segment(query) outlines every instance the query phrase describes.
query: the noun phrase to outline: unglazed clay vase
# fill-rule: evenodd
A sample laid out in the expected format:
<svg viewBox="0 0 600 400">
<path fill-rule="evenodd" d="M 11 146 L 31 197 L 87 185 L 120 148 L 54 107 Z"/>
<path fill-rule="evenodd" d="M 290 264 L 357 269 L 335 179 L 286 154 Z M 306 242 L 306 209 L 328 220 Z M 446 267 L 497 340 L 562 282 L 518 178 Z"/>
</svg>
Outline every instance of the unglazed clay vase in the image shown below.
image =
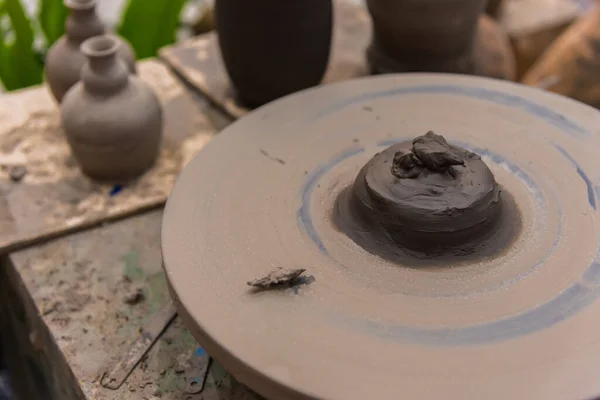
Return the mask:
<svg viewBox="0 0 600 400">
<path fill-rule="evenodd" d="M 81 51 L 89 60 L 82 69 L 80 82 L 76 83 L 66 94 L 61 105 L 61 113 L 64 130 L 74 155 L 84 174 L 95 180 L 108 182 L 123 183 L 138 177 L 153 165 L 158 155 L 163 125 L 162 109 L 158 99 L 150 87 L 134 75 L 130 75 L 124 61 L 118 56 L 119 41 L 115 36 L 103 35 L 89 39 L 82 44 Z"/>
<path fill-rule="evenodd" d="M 298 0 L 292 1 L 270 0 L 251 1 L 233 0 L 215 0 L 215 19 L 222 56 L 230 78 L 235 88 L 238 99 L 245 106 L 256 107 L 291 93 L 320 84 L 328 63 L 331 44 L 333 19 L 332 0 Z"/>
<path fill-rule="evenodd" d="M 367 56 L 372 72 L 378 73 L 378 59 L 395 60 L 395 72 L 423 71 L 434 72 L 472 73 L 476 70 L 473 52 L 474 41 L 479 16 L 485 9 L 487 0 L 367 0 L 367 5 L 373 21 L 373 41 L 367 52 Z"/>
<path fill-rule="evenodd" d="M 65 6 L 71 10 L 66 22 L 66 34 L 61 38 L 49 49 L 45 65 L 45 76 L 52 93 L 56 100 L 60 103 L 65 94 L 73 85 L 79 81 L 82 67 L 86 63 L 86 58 L 80 51 L 80 46 L 85 40 L 105 33 L 105 27 L 96 14 L 96 0 L 65 0 Z M 119 38 L 120 45 L 119 55 L 126 63 L 131 73 L 136 73 L 135 54 L 130 45 L 124 40 Z"/>
</svg>

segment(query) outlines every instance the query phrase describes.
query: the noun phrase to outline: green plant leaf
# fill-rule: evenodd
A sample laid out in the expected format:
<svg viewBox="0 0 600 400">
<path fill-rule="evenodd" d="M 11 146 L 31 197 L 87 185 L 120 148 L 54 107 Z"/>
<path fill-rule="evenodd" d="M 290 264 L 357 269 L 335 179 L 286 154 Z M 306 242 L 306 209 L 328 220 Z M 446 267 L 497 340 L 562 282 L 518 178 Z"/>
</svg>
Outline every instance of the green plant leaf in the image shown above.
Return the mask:
<svg viewBox="0 0 600 400">
<path fill-rule="evenodd" d="M 4 32 L 0 30 L 0 79 L 3 85 L 6 90 L 13 90 L 19 88 L 19 78 L 15 74 L 15 69 L 13 63 L 10 62 L 10 50 L 6 43 L 5 44 Z M 6 13 L 4 9 L 4 3 L 0 3 L 0 18 L 6 16 Z"/>
<path fill-rule="evenodd" d="M 9 17 L 12 27 L 12 33 L 14 37 L 11 44 L 3 36 L 2 51 L 2 55 L 0 61 L 3 65 L 1 69 L 6 74 L 3 78 L 3 82 L 7 90 L 12 90 L 38 84 L 43 81 L 43 68 L 33 48 L 34 40 L 34 34 L 31 22 L 25 12 L 20 0 L 3 0 L 3 9 Z"/>
<path fill-rule="evenodd" d="M 187 0 L 129 0 L 129 1 L 122 18 L 118 33 L 129 41 L 135 50 L 137 58 L 140 59 L 156 56 L 159 49 L 176 41 L 176 33 L 180 20 L 180 15 Z"/>
<path fill-rule="evenodd" d="M 40 9 L 38 19 L 47 41 L 47 46 L 49 47 L 61 37 L 65 32 L 65 25 L 68 14 L 68 10 L 64 5 L 63 0 L 41 0 Z"/>
</svg>

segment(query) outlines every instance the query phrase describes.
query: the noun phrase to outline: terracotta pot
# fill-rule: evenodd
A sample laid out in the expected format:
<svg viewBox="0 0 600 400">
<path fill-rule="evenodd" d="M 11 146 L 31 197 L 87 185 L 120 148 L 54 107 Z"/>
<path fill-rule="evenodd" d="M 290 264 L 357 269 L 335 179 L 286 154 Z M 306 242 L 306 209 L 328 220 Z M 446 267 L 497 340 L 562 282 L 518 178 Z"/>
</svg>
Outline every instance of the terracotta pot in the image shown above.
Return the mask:
<svg viewBox="0 0 600 400">
<path fill-rule="evenodd" d="M 317 85 L 323 78 L 328 62 L 331 44 L 333 19 L 332 0 L 296 0 L 292 1 L 272 0 L 249 1 L 245 0 L 215 0 L 215 19 L 222 56 L 230 78 L 234 85 L 240 102 L 249 107 L 256 107 L 291 93 Z"/>
<path fill-rule="evenodd" d="M 96 0 L 65 0 L 65 6 L 71 10 L 66 22 L 66 34 L 56 42 L 49 50 L 46 58 L 45 69 L 46 80 L 56 100 L 60 102 L 67 91 L 80 79 L 81 69 L 87 59 L 80 53 L 80 46 L 85 40 L 105 33 L 105 28 L 96 13 Z M 131 73 L 136 73 L 135 58 L 134 52 L 130 45 L 122 39 L 118 39 L 121 43 L 119 54 L 125 61 Z"/>
<path fill-rule="evenodd" d="M 500 12 L 502 5 L 503 0 L 488 0 L 487 3 L 485 11 L 486 13 L 487 14 L 494 18 L 497 18 Z"/>
<path fill-rule="evenodd" d="M 367 5 L 373 21 L 373 41 L 367 54 L 372 69 L 377 69 L 376 58 L 395 59 L 398 63 L 398 71 L 419 71 L 472 73 L 475 69 L 473 57 L 473 47 L 479 15 L 484 11 L 487 0 L 367 0 Z"/>
<path fill-rule="evenodd" d="M 119 42 L 115 36 L 102 35 L 89 39 L 81 45 L 82 52 L 89 60 L 82 69 L 82 79 L 67 92 L 61 105 L 61 113 L 64 130 L 74 155 L 84 174 L 95 180 L 117 183 L 123 183 L 138 177 L 153 165 L 158 155 L 163 126 L 162 109 L 158 99 L 148 85 L 135 76 L 130 74 L 123 60 L 118 56 Z"/>
</svg>

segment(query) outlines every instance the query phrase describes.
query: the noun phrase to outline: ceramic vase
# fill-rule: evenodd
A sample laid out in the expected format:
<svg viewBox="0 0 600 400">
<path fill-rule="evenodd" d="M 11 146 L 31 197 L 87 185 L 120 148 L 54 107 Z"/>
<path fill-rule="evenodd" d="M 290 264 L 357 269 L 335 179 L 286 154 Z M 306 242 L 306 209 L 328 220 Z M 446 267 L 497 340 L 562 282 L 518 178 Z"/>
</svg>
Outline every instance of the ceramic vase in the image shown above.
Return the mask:
<svg viewBox="0 0 600 400">
<path fill-rule="evenodd" d="M 240 103 L 248 107 L 256 107 L 281 97 L 319 84 L 325 73 L 329 58 L 332 37 L 333 13 L 331 0 L 261 0 L 257 1 L 235 0 L 215 0 L 215 21 L 222 57 Z"/>
<path fill-rule="evenodd" d="M 97 181 L 116 183 L 125 183 L 138 177 L 151 167 L 158 156 L 163 126 L 162 108 L 156 96 L 149 86 L 134 75 L 130 74 L 124 61 L 117 55 L 120 43 L 116 36 L 102 35 L 87 40 L 81 45 L 81 50 L 88 60 L 81 70 L 81 80 L 67 92 L 60 107 L 63 127 L 74 156 L 84 174 Z"/>
<path fill-rule="evenodd" d="M 45 64 L 45 72 L 46 80 L 54 97 L 60 103 L 66 92 L 80 79 L 81 69 L 86 61 L 85 56 L 80 51 L 81 44 L 88 39 L 105 33 L 105 27 L 96 14 L 96 0 L 65 0 L 65 6 L 71 11 L 66 21 L 66 34 L 53 44 L 48 52 Z M 126 63 L 131 73 L 136 73 L 135 56 L 133 49 L 127 42 L 120 38 L 121 44 L 119 54 Z"/>
<path fill-rule="evenodd" d="M 473 51 L 479 16 L 485 11 L 486 0 L 366 0 L 373 25 L 373 40 L 367 52 L 367 56 L 372 72 L 398 72 L 420 71 L 460 73 L 475 73 L 475 63 Z"/>
</svg>

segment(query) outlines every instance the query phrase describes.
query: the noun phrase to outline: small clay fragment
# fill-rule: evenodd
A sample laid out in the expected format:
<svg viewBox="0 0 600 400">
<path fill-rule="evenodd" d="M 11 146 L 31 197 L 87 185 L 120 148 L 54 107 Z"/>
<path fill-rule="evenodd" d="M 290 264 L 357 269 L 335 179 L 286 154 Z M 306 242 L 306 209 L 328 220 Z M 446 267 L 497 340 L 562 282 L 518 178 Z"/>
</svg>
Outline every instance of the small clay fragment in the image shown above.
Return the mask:
<svg viewBox="0 0 600 400">
<path fill-rule="evenodd" d="M 26 167 L 22 165 L 17 165 L 10 168 L 9 173 L 10 179 L 14 182 L 19 182 L 26 176 L 28 172 Z"/>
<path fill-rule="evenodd" d="M 307 270 L 305 269 L 285 269 L 281 267 L 273 271 L 272 271 L 265 276 L 261 278 L 255 279 L 247 282 L 247 285 L 257 287 L 263 289 L 273 287 L 271 286 L 286 284 L 293 282 L 297 278 Z"/>
<path fill-rule="evenodd" d="M 456 151 L 451 148 L 443 136 L 435 134 L 432 130 L 424 135 L 416 138 L 413 141 L 412 151 L 408 151 L 399 150 L 394 156 L 392 167 L 392 174 L 398 178 L 403 179 L 416 179 L 424 168 L 432 172 L 442 173 L 449 172 L 453 176 L 451 169 L 452 166 L 459 165 L 464 166 L 465 162 L 461 155 Z"/>
<path fill-rule="evenodd" d="M 133 305 L 137 304 L 144 300 L 145 298 L 143 291 L 141 288 L 137 288 L 131 293 L 124 297 L 124 300 L 123 300 L 126 304 Z"/>
<path fill-rule="evenodd" d="M 391 169 L 393 175 L 400 179 L 413 179 L 418 177 L 421 172 L 422 167 L 419 163 L 418 157 L 417 159 L 413 152 L 401 150 L 395 153 Z"/>
</svg>

